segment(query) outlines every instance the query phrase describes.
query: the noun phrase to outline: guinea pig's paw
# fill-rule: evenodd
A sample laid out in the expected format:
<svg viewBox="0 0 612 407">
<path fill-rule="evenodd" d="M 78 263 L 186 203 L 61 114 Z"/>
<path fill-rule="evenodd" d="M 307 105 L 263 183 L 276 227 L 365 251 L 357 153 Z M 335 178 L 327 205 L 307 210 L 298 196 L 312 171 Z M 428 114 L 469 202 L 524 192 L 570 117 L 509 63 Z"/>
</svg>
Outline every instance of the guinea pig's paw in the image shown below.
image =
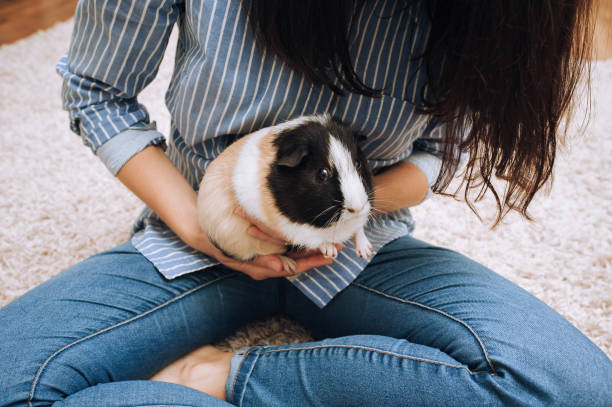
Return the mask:
<svg viewBox="0 0 612 407">
<path fill-rule="evenodd" d="M 336 258 L 338 255 L 338 251 L 334 243 L 324 243 L 318 247 L 323 256 L 327 258 Z"/>
<path fill-rule="evenodd" d="M 371 257 L 373 253 L 373 249 L 371 245 L 369 245 L 365 247 L 356 247 L 356 250 L 358 257 L 363 258 L 367 260 Z"/>
<path fill-rule="evenodd" d="M 297 266 L 295 261 L 292 259 L 286 256 L 278 255 L 280 256 L 278 256 L 281 261 L 283 265 L 283 270 L 289 274 L 294 275 L 296 271 Z"/>
<path fill-rule="evenodd" d="M 374 253 L 373 248 L 362 229 L 355 234 L 354 239 L 355 249 L 359 258 L 369 259 Z"/>
</svg>

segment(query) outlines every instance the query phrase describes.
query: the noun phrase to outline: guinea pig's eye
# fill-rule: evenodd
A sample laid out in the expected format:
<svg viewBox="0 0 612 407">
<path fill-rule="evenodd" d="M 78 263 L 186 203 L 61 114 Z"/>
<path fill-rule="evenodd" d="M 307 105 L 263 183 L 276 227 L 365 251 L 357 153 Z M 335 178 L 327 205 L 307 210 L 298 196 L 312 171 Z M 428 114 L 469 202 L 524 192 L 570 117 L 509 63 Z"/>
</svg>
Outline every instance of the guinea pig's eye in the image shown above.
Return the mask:
<svg viewBox="0 0 612 407">
<path fill-rule="evenodd" d="M 325 168 L 323 168 L 318 171 L 317 176 L 318 180 L 322 182 L 327 180 L 329 178 L 330 172 Z"/>
</svg>

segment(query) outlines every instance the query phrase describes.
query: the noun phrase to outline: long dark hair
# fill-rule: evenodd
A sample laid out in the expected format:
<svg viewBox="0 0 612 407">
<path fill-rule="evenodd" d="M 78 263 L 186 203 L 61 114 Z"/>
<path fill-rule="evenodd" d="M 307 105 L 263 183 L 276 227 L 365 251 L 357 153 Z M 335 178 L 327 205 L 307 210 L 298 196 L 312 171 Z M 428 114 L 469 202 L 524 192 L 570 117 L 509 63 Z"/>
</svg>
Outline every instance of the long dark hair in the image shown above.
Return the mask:
<svg viewBox="0 0 612 407">
<path fill-rule="evenodd" d="M 462 185 L 465 200 L 476 213 L 472 199 L 479 200 L 489 189 L 495 198 L 498 208 L 497 224 L 509 210 L 515 210 L 528 218 L 527 209 L 536 192 L 551 178 L 558 138 L 563 132 L 562 119 L 570 114 L 572 97 L 581 77 L 588 77 L 588 63 L 592 30 L 592 0 L 429 0 L 424 3 L 431 17 L 431 33 L 423 55 L 418 55 L 428 73 L 428 80 L 421 90 L 423 105 L 418 107 L 437 122 L 446 124 L 445 140 L 446 144 L 442 169 L 434 186 L 436 192 L 445 191 L 458 168 L 458 151 L 470 151 Z M 277 53 L 293 68 L 303 73 L 314 83 L 328 86 L 340 94 L 347 91 L 377 97 L 381 92 L 364 84 L 355 71 L 349 54 L 348 43 L 350 23 L 358 0 L 250 0 L 249 13 L 257 38 Z M 501 196 L 492 182 L 495 177 L 506 182 Z M 443 58 L 445 62 L 441 73 L 438 65 Z M 334 78 L 338 79 L 341 87 L 334 85 Z"/>
</svg>

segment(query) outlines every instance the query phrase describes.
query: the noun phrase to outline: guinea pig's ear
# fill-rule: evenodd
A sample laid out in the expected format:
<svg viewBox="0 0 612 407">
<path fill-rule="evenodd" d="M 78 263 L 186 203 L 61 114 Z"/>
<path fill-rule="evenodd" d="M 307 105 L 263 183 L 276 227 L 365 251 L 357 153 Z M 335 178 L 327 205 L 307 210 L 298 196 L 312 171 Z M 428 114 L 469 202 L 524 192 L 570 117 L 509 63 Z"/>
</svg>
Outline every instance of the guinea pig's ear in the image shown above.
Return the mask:
<svg viewBox="0 0 612 407">
<path fill-rule="evenodd" d="M 278 151 L 277 156 L 277 164 L 281 166 L 290 167 L 292 168 L 297 167 L 308 154 L 308 149 L 306 145 L 300 144 L 295 144 L 291 145 L 282 146 Z"/>
</svg>

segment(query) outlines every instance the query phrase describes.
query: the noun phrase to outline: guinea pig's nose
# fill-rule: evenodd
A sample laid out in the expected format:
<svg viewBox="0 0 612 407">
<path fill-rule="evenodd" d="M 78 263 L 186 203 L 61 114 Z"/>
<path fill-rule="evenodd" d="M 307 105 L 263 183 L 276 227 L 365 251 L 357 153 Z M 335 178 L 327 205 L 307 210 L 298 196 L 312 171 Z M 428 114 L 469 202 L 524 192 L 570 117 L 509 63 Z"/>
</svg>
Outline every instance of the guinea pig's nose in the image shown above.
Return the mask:
<svg viewBox="0 0 612 407">
<path fill-rule="evenodd" d="M 363 210 L 365 205 L 361 205 L 360 207 L 354 206 L 356 205 L 352 205 L 350 206 L 346 206 L 346 210 L 351 214 L 354 214 L 359 213 Z"/>
</svg>

